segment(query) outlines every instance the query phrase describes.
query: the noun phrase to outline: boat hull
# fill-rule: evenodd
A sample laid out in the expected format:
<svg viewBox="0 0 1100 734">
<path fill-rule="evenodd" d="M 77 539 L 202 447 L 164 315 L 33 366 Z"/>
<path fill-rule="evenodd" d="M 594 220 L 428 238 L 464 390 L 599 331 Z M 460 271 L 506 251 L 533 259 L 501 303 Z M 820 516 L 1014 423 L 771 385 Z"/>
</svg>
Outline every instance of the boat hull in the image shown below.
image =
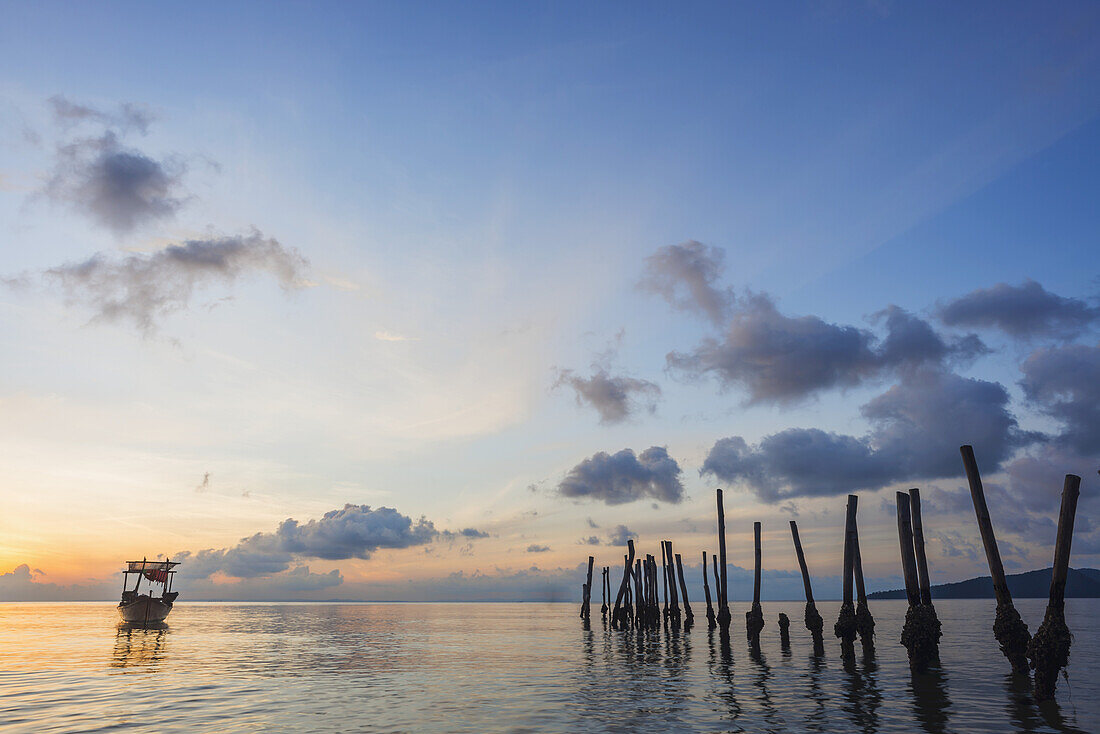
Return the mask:
<svg viewBox="0 0 1100 734">
<path fill-rule="evenodd" d="M 162 622 L 168 615 L 173 605 L 162 600 L 142 595 L 132 602 L 118 605 L 119 614 L 124 622 L 135 624 Z"/>
</svg>

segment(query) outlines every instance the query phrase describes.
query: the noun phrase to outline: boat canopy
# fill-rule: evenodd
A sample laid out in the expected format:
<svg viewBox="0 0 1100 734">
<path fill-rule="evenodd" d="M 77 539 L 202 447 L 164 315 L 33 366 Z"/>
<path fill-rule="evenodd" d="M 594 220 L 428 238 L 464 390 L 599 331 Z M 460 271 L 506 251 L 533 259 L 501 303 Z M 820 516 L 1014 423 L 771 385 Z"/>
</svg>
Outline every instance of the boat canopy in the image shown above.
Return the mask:
<svg viewBox="0 0 1100 734">
<path fill-rule="evenodd" d="M 176 566 L 181 565 L 177 562 L 163 561 L 127 561 L 128 567 L 127 572 L 145 572 L 161 570 L 167 571 Z"/>
</svg>

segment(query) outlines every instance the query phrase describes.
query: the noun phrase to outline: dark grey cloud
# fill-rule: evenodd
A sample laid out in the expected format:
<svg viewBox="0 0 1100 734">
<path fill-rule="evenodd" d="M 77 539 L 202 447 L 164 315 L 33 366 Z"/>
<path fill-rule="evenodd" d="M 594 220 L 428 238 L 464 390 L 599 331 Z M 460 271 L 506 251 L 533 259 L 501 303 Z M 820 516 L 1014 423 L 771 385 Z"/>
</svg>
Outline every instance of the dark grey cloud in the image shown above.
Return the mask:
<svg viewBox="0 0 1100 734">
<path fill-rule="evenodd" d="M 480 539 L 489 537 L 489 533 L 471 527 L 462 529 L 459 534 L 466 538 Z"/>
<path fill-rule="evenodd" d="M 1025 361 L 1021 367 L 1024 376 L 1021 383 L 1027 397 L 1048 414 L 1062 423 L 1063 431 L 1057 438 L 1058 443 L 1071 449 L 1082 456 L 1100 456 L 1100 345 L 1094 346 L 1071 344 L 1034 351 Z"/>
<path fill-rule="evenodd" d="M 587 517 L 586 520 L 588 527 L 595 529 L 598 529 L 600 526 L 596 523 L 594 521 L 591 517 Z"/>
<path fill-rule="evenodd" d="M 347 504 L 344 508 L 328 512 L 321 519 L 313 519 L 303 524 L 293 519 L 284 520 L 274 532 L 261 532 L 245 538 L 231 548 L 202 550 L 195 553 L 185 552 L 177 554 L 175 560 L 186 561 L 190 574 L 197 578 L 204 578 L 218 571 L 237 578 L 252 578 L 285 572 L 298 557 L 331 560 L 366 559 L 379 549 L 396 549 L 426 545 L 442 535 L 429 520 L 422 517 L 415 521 L 392 508 Z M 463 532 L 450 534 L 472 537 Z"/>
<path fill-rule="evenodd" d="M 266 238 L 257 230 L 250 234 L 201 240 L 189 240 L 149 253 L 131 254 L 120 257 L 98 253 L 87 260 L 51 268 L 43 273 L 46 279 L 59 285 L 68 301 L 86 306 L 94 312 L 94 321 L 129 322 L 146 334 L 154 333 L 158 321 L 167 314 L 186 308 L 197 289 L 214 282 L 229 284 L 252 273 L 265 273 L 273 277 L 286 289 L 301 287 L 308 263 L 295 249 L 285 247 L 273 238 Z"/>
<path fill-rule="evenodd" d="M 558 490 L 564 497 L 600 500 L 610 505 L 621 504 L 644 498 L 650 498 L 675 504 L 683 500 L 684 488 L 680 479 L 681 469 L 664 447 L 653 446 L 636 456 L 632 449 L 624 449 L 611 456 L 605 452 L 600 452 L 586 459 L 571 469 L 559 485 Z"/>
<path fill-rule="evenodd" d="M 1040 435 L 1021 431 L 1014 416 L 1008 411 L 1008 393 L 1001 385 L 934 369 L 919 369 L 903 375 L 902 381 L 863 406 L 861 411 L 873 428 L 862 438 L 814 429 L 793 428 L 765 437 L 757 446 L 750 446 L 739 435 L 718 440 L 712 448 L 700 472 L 725 482 L 742 484 L 763 501 L 776 502 L 797 497 L 838 495 L 857 490 L 875 490 L 899 481 L 960 476 L 962 469 L 957 446 L 972 443 L 985 471 L 994 472 L 1018 448 L 1041 439 Z"/>
<path fill-rule="evenodd" d="M 973 328 L 998 329 L 1016 338 L 1027 339 L 1044 337 L 1057 338 L 1073 338 L 1100 322 L 1100 310 L 1080 299 L 1063 297 L 1045 290 L 1037 281 L 1029 279 L 1018 285 L 999 283 L 989 288 L 975 290 L 965 296 L 940 304 L 937 315 L 946 325 Z"/>
<path fill-rule="evenodd" d="M 608 537 L 607 544 L 610 546 L 627 546 L 630 539 L 636 539 L 639 535 L 624 525 L 620 524 L 613 529 Z"/>
<path fill-rule="evenodd" d="M 51 200 L 69 205 L 118 235 L 126 235 L 142 225 L 172 218 L 183 205 L 186 197 L 182 189 L 182 178 L 186 170 L 185 163 L 171 158 L 157 160 L 134 148 L 125 146 L 113 130 L 98 137 L 80 139 L 62 146 L 58 150 L 56 166 L 43 192 Z"/>
<path fill-rule="evenodd" d="M 597 536 L 593 536 L 589 536 L 580 540 L 580 544 L 585 545 L 600 545 L 600 540 Z"/>
<path fill-rule="evenodd" d="M 692 239 L 681 244 L 662 247 L 646 259 L 644 274 L 639 286 L 644 290 L 659 295 L 675 308 L 701 313 L 717 325 L 725 322 L 733 303 L 734 295 L 732 290 L 718 285 L 723 270 L 724 252 L 721 248 L 707 246 Z"/>
<path fill-rule="evenodd" d="M 568 386 L 573 389 L 578 405 L 589 405 L 599 413 L 601 424 L 614 424 L 623 422 L 640 409 L 644 409 L 651 413 L 656 410 L 656 400 L 661 396 L 661 388 L 656 384 L 647 380 L 623 376 L 612 376 L 606 369 L 598 368 L 588 377 L 581 377 L 572 370 L 567 369 L 560 372 L 554 387 Z"/>
<path fill-rule="evenodd" d="M 708 338 L 689 353 L 672 352 L 666 357 L 669 368 L 693 378 L 712 374 L 724 388 L 740 387 L 748 393 L 747 403 L 795 403 L 825 389 L 854 387 L 869 379 L 926 365 L 938 365 L 950 360 L 970 358 L 984 351 L 984 346 L 973 334 L 950 342 L 937 334 L 927 322 L 893 305 L 874 316 L 885 325 L 886 335 L 880 344 L 872 330 L 830 323 L 815 316 L 790 317 L 780 313 L 767 294 L 751 294 L 740 300 L 720 338 Z"/>
<path fill-rule="evenodd" d="M 547 552 L 551 550 L 549 546 L 545 545 L 531 544 L 527 546 L 526 551 L 528 553 L 540 553 Z"/>
</svg>

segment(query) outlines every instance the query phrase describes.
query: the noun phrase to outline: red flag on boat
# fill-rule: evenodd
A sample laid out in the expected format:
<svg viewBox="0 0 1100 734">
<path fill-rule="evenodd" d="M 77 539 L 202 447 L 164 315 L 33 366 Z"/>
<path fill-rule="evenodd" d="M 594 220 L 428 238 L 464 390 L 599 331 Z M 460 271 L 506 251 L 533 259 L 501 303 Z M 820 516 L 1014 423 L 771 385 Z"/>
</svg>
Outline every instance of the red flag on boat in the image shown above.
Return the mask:
<svg viewBox="0 0 1100 734">
<path fill-rule="evenodd" d="M 162 567 L 158 569 L 152 569 L 144 571 L 144 576 L 150 581 L 160 583 L 166 583 L 168 579 L 168 571 Z"/>
</svg>

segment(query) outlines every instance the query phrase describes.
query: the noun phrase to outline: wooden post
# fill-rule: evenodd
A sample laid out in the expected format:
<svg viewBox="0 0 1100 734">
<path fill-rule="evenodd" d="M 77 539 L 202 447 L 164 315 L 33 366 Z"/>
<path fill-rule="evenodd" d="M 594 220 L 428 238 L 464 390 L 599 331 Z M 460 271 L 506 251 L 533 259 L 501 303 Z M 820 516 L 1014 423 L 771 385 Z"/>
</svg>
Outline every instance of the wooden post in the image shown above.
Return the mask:
<svg viewBox="0 0 1100 734">
<path fill-rule="evenodd" d="M 751 643 L 758 644 L 759 640 L 759 635 L 765 625 L 760 603 L 761 565 L 761 522 L 754 522 L 753 528 L 754 532 L 754 575 L 753 602 L 751 608 L 746 614 L 746 628 L 747 636 Z"/>
<path fill-rule="evenodd" d="M 669 595 L 668 584 L 667 561 L 664 544 L 663 540 L 661 544 L 662 556 L 662 583 L 663 605 L 663 613 L 666 618 L 669 614 Z"/>
<path fill-rule="evenodd" d="M 754 560 L 755 564 L 754 575 L 754 581 L 753 602 L 756 606 L 760 604 L 761 577 L 762 548 L 761 547 L 761 529 L 762 527 L 760 522 L 754 522 Z"/>
<path fill-rule="evenodd" d="M 731 619 L 728 603 L 728 585 L 725 522 L 722 489 L 717 489 L 717 503 L 720 567 L 721 587 L 719 591 L 719 605 L 718 622 L 723 630 L 728 630 Z"/>
<path fill-rule="evenodd" d="M 680 554 L 675 554 L 676 567 L 679 580 L 679 587 L 682 594 L 686 623 L 690 623 L 693 619 L 693 613 L 690 606 L 683 569 L 682 562 Z"/>
<path fill-rule="evenodd" d="M 919 587 L 920 603 L 927 605 L 932 604 L 930 585 L 930 579 L 926 553 L 921 512 L 919 489 L 913 488 L 909 491 L 912 516 L 912 525 Z"/>
<path fill-rule="evenodd" d="M 857 635 L 856 615 L 853 602 L 854 548 L 856 514 L 858 499 L 857 495 L 848 495 L 846 507 L 843 550 L 842 582 L 843 598 L 837 621 L 834 626 L 834 635 L 842 641 L 842 654 L 850 655 L 852 651 L 851 647 Z"/>
<path fill-rule="evenodd" d="M 793 540 L 804 584 L 804 590 L 807 603 L 814 603 L 811 581 L 799 535 L 796 521 L 790 520 L 790 526 Z"/>
<path fill-rule="evenodd" d="M 910 606 L 917 606 L 920 602 L 919 584 L 917 577 L 913 540 L 910 498 L 906 492 L 896 491 L 897 517 L 902 567 L 906 591 L 907 599 Z"/>
<path fill-rule="evenodd" d="M 708 581 L 708 574 L 709 566 L 705 549 L 702 553 L 702 569 L 703 585 L 706 603 L 708 627 L 712 629 L 715 625 L 715 617 L 712 602 L 710 588 Z"/>
<path fill-rule="evenodd" d="M 857 524 L 853 537 L 853 560 L 857 599 L 855 618 L 856 629 L 866 653 L 873 650 L 873 642 L 875 622 L 869 610 L 862 567 Z"/>
<path fill-rule="evenodd" d="M 642 574 L 642 561 L 639 557 L 635 562 L 635 571 L 634 580 L 636 593 L 635 616 L 637 626 L 641 626 L 643 622 L 646 609 L 646 600 L 644 594 L 644 586 Z"/>
<path fill-rule="evenodd" d="M 1068 573 L 1073 530 L 1077 505 L 1080 493 L 1081 477 L 1067 473 L 1065 477 L 1058 524 L 1052 579 L 1049 595 L 1049 603 L 1060 608 L 1064 607 L 1065 589 Z"/>
<path fill-rule="evenodd" d="M 859 542 L 858 537 L 858 529 L 855 529 L 853 536 L 853 565 L 857 603 L 861 605 L 866 605 L 867 601 L 864 576 L 862 567 Z"/>
<path fill-rule="evenodd" d="M 590 602 L 592 579 L 594 560 L 593 556 L 588 556 L 587 580 L 584 588 L 584 592 L 580 616 L 585 619 L 588 619 L 590 615 Z"/>
<path fill-rule="evenodd" d="M 1034 671 L 1034 694 L 1037 701 L 1053 700 L 1059 671 L 1067 665 L 1072 638 L 1064 617 L 1065 588 L 1068 572 L 1073 529 L 1080 490 L 1081 478 L 1075 475 L 1066 475 L 1062 494 L 1048 606 L 1043 622 L 1028 645 L 1027 653 Z"/>
<path fill-rule="evenodd" d="M 972 447 L 964 444 L 960 449 L 982 540 L 993 583 L 997 604 L 997 609 L 994 632 L 1002 651 L 1016 673 L 1027 673 L 1026 647 L 1030 640 L 1030 633 L 1014 607 L 1006 579 L 987 504 L 981 479 Z"/>
<path fill-rule="evenodd" d="M 626 592 L 630 576 L 630 571 L 635 551 L 633 539 L 628 539 L 628 559 L 625 565 L 624 572 L 616 598 L 612 616 L 612 627 L 616 629 L 621 622 L 622 608 L 622 602 Z"/>
<path fill-rule="evenodd" d="M 804 617 L 806 626 L 813 636 L 815 655 L 822 654 L 821 640 L 823 621 L 816 607 L 813 596 L 810 577 L 799 535 L 796 522 L 791 519 L 790 527 L 798 561 L 803 578 L 806 601 L 805 613 Z"/>
<path fill-rule="evenodd" d="M 854 540 L 856 529 L 856 515 L 858 499 L 857 495 L 848 495 L 846 508 L 843 556 L 843 604 L 853 605 L 854 556 Z"/>
<path fill-rule="evenodd" d="M 667 557 L 667 567 L 670 603 L 670 613 L 676 621 L 680 618 L 681 612 L 679 605 L 674 554 L 671 541 L 664 541 L 664 546 Z"/>
</svg>

